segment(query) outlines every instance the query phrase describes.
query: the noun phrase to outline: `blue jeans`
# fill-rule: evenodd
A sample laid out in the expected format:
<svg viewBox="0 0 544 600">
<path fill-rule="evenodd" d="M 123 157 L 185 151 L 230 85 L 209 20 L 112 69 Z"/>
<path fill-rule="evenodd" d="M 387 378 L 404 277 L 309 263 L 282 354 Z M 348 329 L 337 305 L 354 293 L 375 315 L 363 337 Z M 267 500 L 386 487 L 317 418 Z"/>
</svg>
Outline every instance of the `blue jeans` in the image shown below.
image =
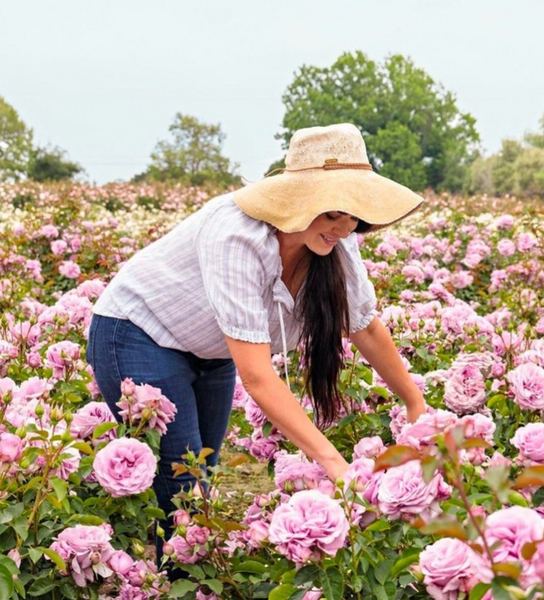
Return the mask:
<svg viewBox="0 0 544 600">
<path fill-rule="evenodd" d="M 132 379 L 136 385 L 144 383 L 160 388 L 163 394 L 176 405 L 178 411 L 174 421 L 168 425 L 168 431 L 161 439 L 158 473 L 153 484 L 159 506 L 167 515 L 176 509 L 170 500 L 182 487 L 186 489 L 194 483 L 194 477 L 188 473 L 174 478 L 171 466 L 173 462 L 180 462 L 181 456 L 189 449 L 198 455 L 202 448 L 211 448 L 214 452 L 205 459 L 208 466 L 217 465 L 220 450 L 228 425 L 235 384 L 235 367 L 232 359 L 202 359 L 190 353 L 162 347 L 152 340 L 143 330 L 127 320 L 94 315 L 90 327 L 87 351 L 87 361 L 91 364 L 100 390 L 109 407 L 119 420 L 119 410 L 116 404 L 121 396 L 120 383 L 127 377 Z M 171 529 L 170 518 L 167 523 L 162 523 L 163 527 Z M 167 539 L 171 532 L 167 530 Z"/>
</svg>

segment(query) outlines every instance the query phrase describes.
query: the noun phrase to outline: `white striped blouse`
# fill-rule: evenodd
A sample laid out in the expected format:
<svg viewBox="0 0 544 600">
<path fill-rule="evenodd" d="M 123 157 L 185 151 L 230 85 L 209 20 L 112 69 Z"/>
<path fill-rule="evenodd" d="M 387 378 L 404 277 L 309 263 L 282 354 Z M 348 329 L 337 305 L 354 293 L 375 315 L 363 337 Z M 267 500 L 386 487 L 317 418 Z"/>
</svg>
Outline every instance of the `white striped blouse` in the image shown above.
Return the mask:
<svg viewBox="0 0 544 600">
<path fill-rule="evenodd" d="M 96 303 L 94 310 L 96 314 L 130 320 L 162 346 L 190 352 L 202 358 L 230 358 L 224 336 L 255 343 L 270 343 L 272 354 L 283 350 L 280 319 L 283 314 L 286 348 L 295 349 L 299 339 L 300 325 L 296 318 L 293 298 L 281 279 L 282 268 L 275 228 L 264 222 L 253 219 L 240 210 L 229 193 L 211 200 L 201 209 L 184 220 L 166 235 L 137 253 L 120 269 Z M 375 315 L 376 298 L 358 249 L 356 235 L 352 234 L 337 245 L 345 271 L 352 332 L 365 328 Z"/>
</svg>

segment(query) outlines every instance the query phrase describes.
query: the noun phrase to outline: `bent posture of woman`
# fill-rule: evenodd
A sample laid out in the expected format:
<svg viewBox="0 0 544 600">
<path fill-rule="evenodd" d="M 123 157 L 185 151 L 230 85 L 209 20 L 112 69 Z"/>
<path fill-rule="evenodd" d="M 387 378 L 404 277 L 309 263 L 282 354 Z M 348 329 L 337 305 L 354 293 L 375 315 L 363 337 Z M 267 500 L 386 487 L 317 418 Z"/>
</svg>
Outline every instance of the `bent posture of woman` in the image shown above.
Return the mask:
<svg viewBox="0 0 544 600">
<path fill-rule="evenodd" d="M 332 422 L 341 403 L 336 385 L 343 359 L 342 338 L 345 334 L 406 405 L 410 422 L 426 411 L 422 395 L 410 378 L 387 331 L 375 314 L 375 295 L 359 253 L 356 233 L 378 229 L 404 218 L 418 207 L 423 199 L 406 188 L 371 171 L 360 130 L 348 123 L 300 130 L 292 138 L 282 173 L 213 199 L 162 238 L 133 256 L 113 279 L 97 303 L 90 330 L 87 355 L 102 394 L 116 415 L 122 379 L 157 386 L 178 407 L 176 418 L 161 441 L 159 471 L 154 483 L 160 507 L 168 514 L 173 509 L 171 498 L 183 486 L 192 484 L 190 475 L 174 479 L 170 465 L 189 449 L 197 453 L 205 446 L 214 450 L 207 464 L 216 465 L 228 423 L 237 369 L 249 394 L 282 434 L 323 467 L 332 480 L 343 475 L 349 465 L 317 427 Z M 271 365 L 271 354 L 293 349 L 300 343 L 304 353 L 307 390 L 314 404 L 315 425 Z"/>
</svg>

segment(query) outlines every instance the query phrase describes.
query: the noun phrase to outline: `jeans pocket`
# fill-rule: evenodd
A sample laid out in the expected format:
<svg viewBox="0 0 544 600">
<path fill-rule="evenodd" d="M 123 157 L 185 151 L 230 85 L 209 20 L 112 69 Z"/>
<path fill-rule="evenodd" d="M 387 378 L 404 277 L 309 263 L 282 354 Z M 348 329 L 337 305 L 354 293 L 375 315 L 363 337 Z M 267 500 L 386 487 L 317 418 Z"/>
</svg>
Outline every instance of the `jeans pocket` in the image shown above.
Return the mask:
<svg viewBox="0 0 544 600">
<path fill-rule="evenodd" d="M 86 359 L 88 363 L 94 370 L 95 358 L 95 341 L 97 325 L 98 325 L 99 315 L 93 315 L 89 329 L 89 331 L 86 349 Z"/>
</svg>

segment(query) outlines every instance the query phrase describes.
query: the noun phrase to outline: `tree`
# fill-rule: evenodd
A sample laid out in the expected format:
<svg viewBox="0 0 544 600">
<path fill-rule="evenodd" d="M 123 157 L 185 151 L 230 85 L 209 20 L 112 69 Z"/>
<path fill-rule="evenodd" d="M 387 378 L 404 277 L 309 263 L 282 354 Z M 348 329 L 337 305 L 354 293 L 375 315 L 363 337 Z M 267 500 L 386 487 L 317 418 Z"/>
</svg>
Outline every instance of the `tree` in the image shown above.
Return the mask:
<svg viewBox="0 0 544 600">
<path fill-rule="evenodd" d="M 207 182 L 227 186 L 238 182 L 240 178 L 234 173 L 238 165 L 232 164 L 230 160 L 222 155 L 222 146 L 226 137 L 219 124 L 215 125 L 206 124 L 191 116 L 177 113 L 169 129 L 171 140 L 159 141 L 151 157 L 152 161 L 147 170 L 146 178 L 162 181 L 171 180 L 180 180 L 185 181 L 192 185 L 201 185 Z"/>
<path fill-rule="evenodd" d="M 370 162 L 377 171 L 415 189 L 422 189 L 427 186 L 457 190 L 462 187 L 467 168 L 475 157 L 479 136 L 475 128 L 475 120 L 469 113 L 460 113 L 453 94 L 443 89 L 424 70 L 417 68 L 411 60 L 400 55 L 389 56 L 381 66 L 368 58 L 363 52 L 344 53 L 329 69 L 303 65 L 282 98 L 286 108 L 282 124 L 284 130 L 277 135 L 287 149 L 289 139 L 298 128 L 349 121 L 359 127 L 366 141 Z"/>
<path fill-rule="evenodd" d="M 514 193 L 516 185 L 516 168 L 515 164 L 517 160 L 524 151 L 522 144 L 518 140 L 506 139 L 502 141 L 501 150 L 498 152 L 496 160 L 493 165 L 492 176 L 495 192 L 501 195 Z"/>
<path fill-rule="evenodd" d="M 10 105 L 0 96 L 0 181 L 16 181 L 24 177 L 27 173 L 32 151 L 33 132 L 23 122 L 14 108 Z"/>
<path fill-rule="evenodd" d="M 29 178 L 39 182 L 50 181 L 71 180 L 84 169 L 78 164 L 70 161 L 66 159 L 65 152 L 56 147 L 51 149 L 43 148 L 38 148 L 32 151 L 28 169 L 28 174 Z"/>
<path fill-rule="evenodd" d="M 544 114 L 540 121 L 540 132 L 530 132 L 525 135 L 525 141 L 531 146 L 538 148 L 544 149 Z"/>
</svg>

